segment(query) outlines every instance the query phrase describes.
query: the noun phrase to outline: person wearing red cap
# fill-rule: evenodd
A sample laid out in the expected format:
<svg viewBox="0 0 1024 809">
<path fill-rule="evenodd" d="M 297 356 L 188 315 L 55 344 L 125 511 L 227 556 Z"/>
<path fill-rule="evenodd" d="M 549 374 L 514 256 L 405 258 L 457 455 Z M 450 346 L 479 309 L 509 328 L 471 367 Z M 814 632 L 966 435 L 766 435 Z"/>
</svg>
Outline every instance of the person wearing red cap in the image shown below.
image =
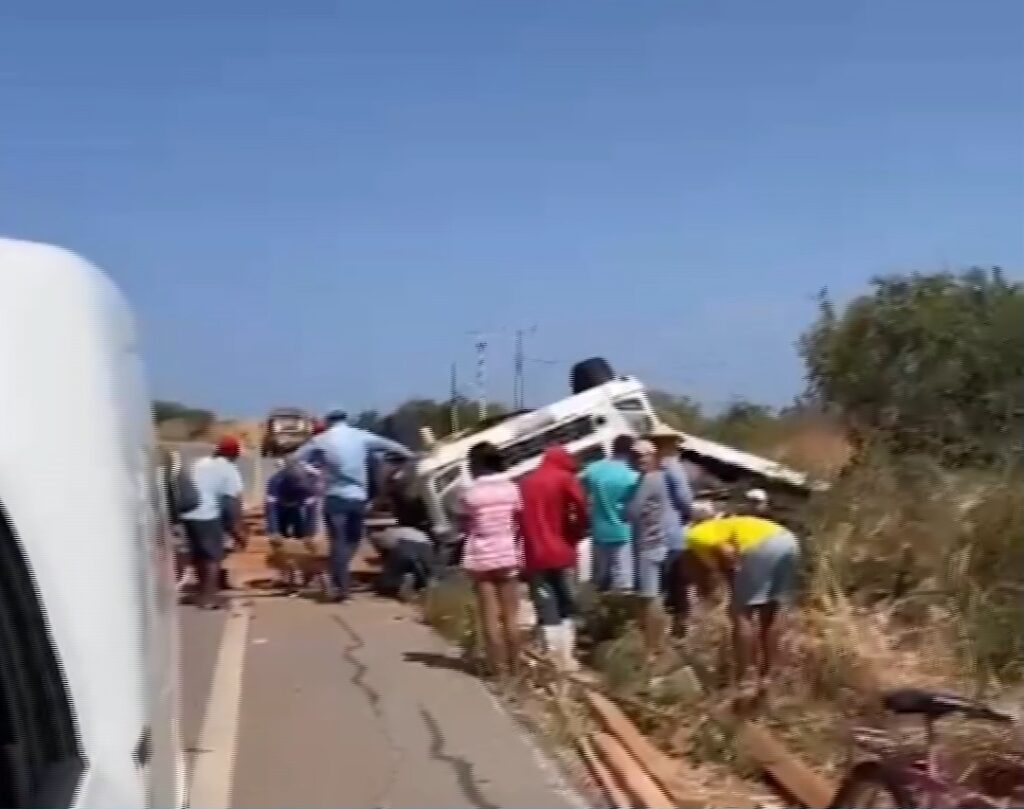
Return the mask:
<svg viewBox="0 0 1024 809">
<path fill-rule="evenodd" d="M 246 539 L 241 518 L 242 479 L 235 463 L 240 453 L 240 443 L 234 436 L 225 436 L 219 440 L 212 455 L 196 461 L 191 470 L 191 478 L 199 496 L 199 505 L 182 516 L 182 522 L 199 585 L 196 603 L 200 607 L 214 609 L 224 605 L 218 593 L 221 565 L 225 552 L 225 530 L 230 532 L 239 546 L 244 546 Z"/>
</svg>

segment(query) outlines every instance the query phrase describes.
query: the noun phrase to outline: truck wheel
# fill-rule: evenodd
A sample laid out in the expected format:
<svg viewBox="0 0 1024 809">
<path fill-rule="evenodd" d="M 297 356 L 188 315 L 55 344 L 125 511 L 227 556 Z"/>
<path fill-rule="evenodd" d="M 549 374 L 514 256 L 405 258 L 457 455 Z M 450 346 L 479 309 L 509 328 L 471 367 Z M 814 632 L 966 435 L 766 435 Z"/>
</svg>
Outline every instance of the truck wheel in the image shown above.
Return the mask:
<svg viewBox="0 0 1024 809">
<path fill-rule="evenodd" d="M 609 363 L 603 357 L 592 357 L 576 363 L 572 368 L 570 374 L 570 381 L 573 394 L 577 394 L 606 383 L 614 379 L 614 373 Z"/>
</svg>

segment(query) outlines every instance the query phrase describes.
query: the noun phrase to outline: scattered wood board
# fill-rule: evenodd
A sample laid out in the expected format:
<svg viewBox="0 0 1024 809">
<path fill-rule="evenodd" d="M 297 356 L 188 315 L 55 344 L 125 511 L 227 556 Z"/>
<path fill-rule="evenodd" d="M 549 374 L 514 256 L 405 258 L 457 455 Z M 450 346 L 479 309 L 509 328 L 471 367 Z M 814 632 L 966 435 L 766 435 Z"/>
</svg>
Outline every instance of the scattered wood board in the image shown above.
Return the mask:
<svg viewBox="0 0 1024 809">
<path fill-rule="evenodd" d="M 600 732 L 593 735 L 593 743 L 607 767 L 612 771 L 625 788 L 634 806 L 650 809 L 675 809 L 675 804 L 663 791 L 615 737 L 608 733 Z"/>
<path fill-rule="evenodd" d="M 770 774 L 783 789 L 809 809 L 826 809 L 831 803 L 836 791 L 836 786 L 811 768 L 793 754 L 763 726 L 750 722 L 744 722 L 740 727 L 737 742 L 746 754 Z"/>
<path fill-rule="evenodd" d="M 687 785 L 682 777 L 683 762 L 668 756 L 648 740 L 614 702 L 597 692 L 589 690 L 585 693 L 587 701 L 605 729 L 616 738 L 619 742 L 646 771 L 679 809 L 703 809 L 705 802 L 688 795 Z"/>
<path fill-rule="evenodd" d="M 617 781 L 612 773 L 598 755 L 588 737 L 581 737 L 577 742 L 581 756 L 608 800 L 611 809 L 632 809 L 633 806 L 626 791 Z"/>
</svg>

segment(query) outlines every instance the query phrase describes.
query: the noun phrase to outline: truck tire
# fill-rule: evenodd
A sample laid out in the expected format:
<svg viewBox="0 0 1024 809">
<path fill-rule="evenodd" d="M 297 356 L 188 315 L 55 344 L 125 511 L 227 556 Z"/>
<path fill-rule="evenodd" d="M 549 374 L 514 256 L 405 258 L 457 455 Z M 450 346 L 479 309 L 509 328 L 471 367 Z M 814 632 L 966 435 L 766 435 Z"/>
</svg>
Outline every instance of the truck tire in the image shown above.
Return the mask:
<svg viewBox="0 0 1024 809">
<path fill-rule="evenodd" d="M 570 381 L 573 394 L 577 394 L 606 383 L 614 379 L 614 373 L 609 363 L 603 357 L 592 357 L 576 363 L 572 368 L 570 374 Z"/>
</svg>

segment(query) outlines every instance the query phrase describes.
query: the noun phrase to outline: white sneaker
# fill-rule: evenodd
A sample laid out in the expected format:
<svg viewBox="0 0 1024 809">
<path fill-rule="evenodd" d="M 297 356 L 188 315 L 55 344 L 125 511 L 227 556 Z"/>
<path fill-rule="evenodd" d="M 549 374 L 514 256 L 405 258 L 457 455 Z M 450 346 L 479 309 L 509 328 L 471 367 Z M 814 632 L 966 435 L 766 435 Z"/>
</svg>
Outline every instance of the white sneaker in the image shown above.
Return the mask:
<svg viewBox="0 0 1024 809">
<path fill-rule="evenodd" d="M 563 671 L 570 673 L 579 671 L 579 663 L 576 657 L 576 627 L 573 619 L 567 619 L 560 625 L 561 635 L 561 667 Z"/>
<path fill-rule="evenodd" d="M 561 667 L 562 629 L 561 625 L 550 626 L 548 625 L 542 625 L 541 627 L 545 657 L 554 667 L 558 671 Z"/>
</svg>

